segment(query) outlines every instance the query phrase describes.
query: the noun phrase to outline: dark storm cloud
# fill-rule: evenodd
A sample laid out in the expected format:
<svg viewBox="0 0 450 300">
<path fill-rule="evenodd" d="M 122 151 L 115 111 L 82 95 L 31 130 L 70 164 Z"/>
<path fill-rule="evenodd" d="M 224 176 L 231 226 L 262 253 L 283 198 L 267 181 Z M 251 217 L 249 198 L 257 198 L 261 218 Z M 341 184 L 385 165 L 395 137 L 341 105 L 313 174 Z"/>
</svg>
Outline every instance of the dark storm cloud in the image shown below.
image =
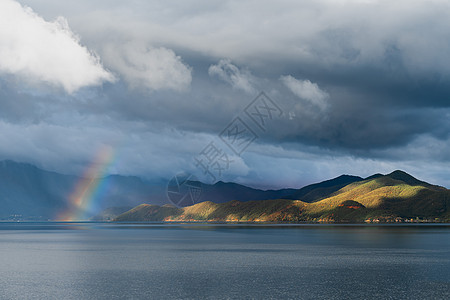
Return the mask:
<svg viewBox="0 0 450 300">
<path fill-rule="evenodd" d="M 128 161 L 114 171 L 130 174 L 156 175 L 190 167 L 192 158 L 253 100 L 262 89 L 283 109 L 284 115 L 270 124 L 265 132 L 258 131 L 258 139 L 248 150 L 235 172 L 243 181 L 262 180 L 261 173 L 273 180 L 258 160 L 269 152 L 273 163 L 289 176 L 316 178 L 318 173 L 338 174 L 351 165 L 357 175 L 375 167 L 371 160 L 378 160 L 381 170 L 389 170 L 394 160 L 403 161 L 406 167 L 415 158 L 441 165 L 448 161 L 450 83 L 449 3 L 445 1 L 324 1 L 309 2 L 287 1 L 191 1 L 172 3 L 164 1 L 136 1 L 131 5 L 122 1 L 79 1 L 24 0 L 19 3 L 29 5 L 49 22 L 60 16 L 66 17 L 71 30 L 79 35 L 79 46 L 98 58 L 93 67 L 106 78 L 100 87 L 80 86 L 64 80 L 66 86 L 77 90 L 70 93 L 46 85 L 37 87 L 28 81 L 23 87 L 16 77 L 13 83 L 3 75 L 0 87 L 0 116 L 3 128 L 15 133 L 7 135 L 19 145 L 28 145 L 48 164 L 54 152 L 64 153 L 65 159 L 51 165 L 55 169 L 66 160 L 80 166 L 87 161 L 98 144 L 119 143 Z M 4 145 L 0 153 L 4 158 L 18 150 Z M 304 170 L 310 169 L 313 174 L 289 170 L 292 165 Z M 61 144 L 77 144 L 76 151 Z M 25 151 L 19 152 L 22 158 L 28 156 Z M 336 162 L 335 156 L 347 163 Z"/>
</svg>

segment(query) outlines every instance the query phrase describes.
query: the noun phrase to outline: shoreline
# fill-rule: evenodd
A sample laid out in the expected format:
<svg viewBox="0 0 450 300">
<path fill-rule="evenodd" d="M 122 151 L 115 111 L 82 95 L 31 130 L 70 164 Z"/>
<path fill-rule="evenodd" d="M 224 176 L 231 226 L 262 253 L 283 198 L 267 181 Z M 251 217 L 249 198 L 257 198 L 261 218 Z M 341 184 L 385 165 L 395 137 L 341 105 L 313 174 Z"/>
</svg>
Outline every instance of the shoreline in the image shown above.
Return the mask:
<svg viewBox="0 0 450 300">
<path fill-rule="evenodd" d="M 292 226 L 315 225 L 328 225 L 361 226 L 375 226 L 380 225 L 387 226 L 385 225 L 396 226 L 413 226 L 420 225 L 427 226 L 439 225 L 450 226 L 450 222 L 443 221 L 441 222 L 228 222 L 206 221 L 94 221 L 84 220 L 64 221 L 50 220 L 46 221 L 38 220 L 28 220 L 14 221 L 0 220 L 0 224 L 103 224 L 122 225 L 126 224 L 147 225 L 242 225 L 283 226 Z"/>
</svg>

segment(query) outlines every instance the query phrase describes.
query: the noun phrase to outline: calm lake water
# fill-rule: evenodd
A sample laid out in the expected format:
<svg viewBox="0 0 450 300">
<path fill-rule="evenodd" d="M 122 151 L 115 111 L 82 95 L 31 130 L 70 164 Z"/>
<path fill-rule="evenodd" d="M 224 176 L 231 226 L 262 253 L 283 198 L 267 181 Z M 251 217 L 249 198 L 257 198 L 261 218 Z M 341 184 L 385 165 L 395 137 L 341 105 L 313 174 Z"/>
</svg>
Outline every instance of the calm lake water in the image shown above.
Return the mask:
<svg viewBox="0 0 450 300">
<path fill-rule="evenodd" d="M 7 299 L 261 299 L 446 299 L 450 299 L 450 225 L 382 226 L 320 225 L 272 226 L 254 225 L 212 225 L 190 224 L 186 225 L 82 223 L 0 223 L 0 299 Z"/>
</svg>

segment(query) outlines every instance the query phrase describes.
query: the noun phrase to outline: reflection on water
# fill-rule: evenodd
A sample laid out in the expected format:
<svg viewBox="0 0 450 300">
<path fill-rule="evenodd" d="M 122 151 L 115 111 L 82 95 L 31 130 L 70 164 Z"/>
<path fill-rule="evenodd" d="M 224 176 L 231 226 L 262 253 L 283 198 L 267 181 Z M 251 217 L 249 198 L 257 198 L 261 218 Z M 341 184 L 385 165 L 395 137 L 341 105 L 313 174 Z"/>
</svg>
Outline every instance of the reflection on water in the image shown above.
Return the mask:
<svg viewBox="0 0 450 300">
<path fill-rule="evenodd" d="M 450 299 L 450 225 L 258 225 L 160 224 L 63 223 L 0 223 L 0 263 L 2 274 L 0 278 L 0 299 L 40 299 L 44 298 L 65 299 L 85 299 L 212 298 L 238 298 L 371 299 L 386 298 L 431 299 Z"/>
</svg>

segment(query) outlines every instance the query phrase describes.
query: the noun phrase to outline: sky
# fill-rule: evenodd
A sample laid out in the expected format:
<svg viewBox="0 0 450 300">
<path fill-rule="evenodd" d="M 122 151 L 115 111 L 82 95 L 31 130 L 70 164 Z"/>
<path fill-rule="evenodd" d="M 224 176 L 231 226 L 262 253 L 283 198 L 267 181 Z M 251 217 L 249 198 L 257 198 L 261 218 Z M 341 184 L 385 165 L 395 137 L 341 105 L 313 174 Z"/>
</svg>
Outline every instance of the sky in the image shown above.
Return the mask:
<svg viewBox="0 0 450 300">
<path fill-rule="evenodd" d="M 170 178 L 180 172 L 192 174 L 204 182 L 231 181 L 262 188 L 298 187 L 345 174 L 365 176 L 401 169 L 423 180 L 450 187 L 450 121 L 450 1 L 327 1 L 225 1 L 185 0 L 181 1 L 55 0 L 0 0 L 0 158 L 31 163 L 48 170 L 69 174 L 81 174 L 106 146 L 115 154 L 106 173 L 139 176 L 147 179 Z"/>
</svg>

